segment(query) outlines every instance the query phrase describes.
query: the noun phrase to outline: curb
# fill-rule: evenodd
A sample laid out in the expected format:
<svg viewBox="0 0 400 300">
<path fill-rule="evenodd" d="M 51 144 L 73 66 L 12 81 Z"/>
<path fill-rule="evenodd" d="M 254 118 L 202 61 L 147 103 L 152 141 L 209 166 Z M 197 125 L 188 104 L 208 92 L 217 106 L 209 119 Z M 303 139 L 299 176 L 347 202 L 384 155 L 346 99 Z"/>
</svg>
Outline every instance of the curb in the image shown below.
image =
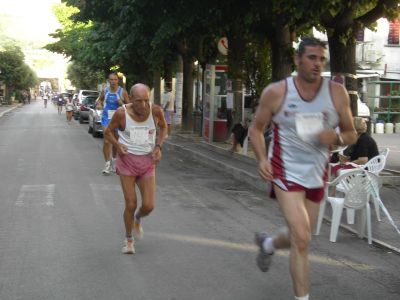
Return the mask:
<svg viewBox="0 0 400 300">
<path fill-rule="evenodd" d="M 2 112 L 0 112 L 0 118 L 4 115 L 12 111 L 17 108 L 22 107 L 22 104 L 17 104 L 19 105 L 16 105 Z"/>
<path fill-rule="evenodd" d="M 192 159 L 203 165 L 212 169 L 226 173 L 233 177 L 235 179 L 245 183 L 261 191 L 266 192 L 269 185 L 267 184 L 257 175 L 252 174 L 244 170 L 227 165 L 220 161 L 212 158 L 204 154 L 199 153 L 187 147 L 174 143 L 170 141 L 166 140 L 164 145 L 166 149 L 173 151 L 179 151 L 180 155 L 181 155 L 187 158 Z M 378 239 L 372 238 L 372 242 L 376 245 L 394 252 L 400 256 L 400 249 L 390 245 Z M 217 146 L 205 143 L 210 150 L 218 153 L 225 154 L 227 150 Z M 358 234 L 355 230 L 348 226 L 344 224 L 340 224 L 340 228 L 342 228 L 354 234 Z M 324 215 L 324 219 L 330 223 L 330 218 Z M 244 156 L 246 161 L 249 161 Z"/>
</svg>

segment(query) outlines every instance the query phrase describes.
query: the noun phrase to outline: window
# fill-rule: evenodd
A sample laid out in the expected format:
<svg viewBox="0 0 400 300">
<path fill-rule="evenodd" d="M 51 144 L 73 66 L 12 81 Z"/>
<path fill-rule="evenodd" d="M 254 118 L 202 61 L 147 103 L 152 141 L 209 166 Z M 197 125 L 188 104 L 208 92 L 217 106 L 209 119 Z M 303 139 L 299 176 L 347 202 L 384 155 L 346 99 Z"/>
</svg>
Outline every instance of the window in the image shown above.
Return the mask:
<svg viewBox="0 0 400 300">
<path fill-rule="evenodd" d="M 389 22 L 389 26 L 388 43 L 390 45 L 399 45 L 400 29 L 400 19 L 397 19 L 397 20 Z"/>
</svg>

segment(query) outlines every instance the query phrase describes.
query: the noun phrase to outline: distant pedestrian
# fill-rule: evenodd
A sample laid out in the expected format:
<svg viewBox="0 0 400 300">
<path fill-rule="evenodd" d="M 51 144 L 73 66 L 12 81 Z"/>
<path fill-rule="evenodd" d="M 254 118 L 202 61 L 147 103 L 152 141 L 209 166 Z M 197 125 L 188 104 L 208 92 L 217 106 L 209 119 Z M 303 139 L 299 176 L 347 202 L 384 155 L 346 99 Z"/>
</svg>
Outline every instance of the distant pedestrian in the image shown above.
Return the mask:
<svg viewBox="0 0 400 300">
<path fill-rule="evenodd" d="M 104 133 L 113 115 L 118 108 L 124 103 L 128 103 L 129 99 L 128 92 L 117 84 L 119 80 L 116 72 L 111 72 L 108 77 L 109 86 L 104 89 L 101 93 L 96 104 L 99 109 L 103 109 L 102 114 L 102 118 L 101 123 L 103 127 L 103 131 Z M 111 172 L 115 171 L 115 161 L 116 151 L 114 146 L 113 148 L 106 136 L 103 140 L 103 152 L 105 163 L 102 173 L 104 175 L 110 175 Z"/>
<path fill-rule="evenodd" d="M 43 97 L 44 107 L 45 108 L 47 108 L 47 104 L 48 100 L 49 97 L 47 93 L 44 93 Z"/>
<path fill-rule="evenodd" d="M 165 86 L 164 92 L 162 100 L 162 104 L 164 112 L 165 119 L 167 123 L 168 129 L 168 136 L 171 135 L 171 127 L 172 121 L 174 114 L 174 98 L 172 93 L 172 89 L 169 82 Z"/>
<path fill-rule="evenodd" d="M 357 140 L 352 121 L 349 96 L 342 85 L 321 77 L 321 72 L 326 61 L 325 44 L 316 38 L 304 38 L 300 43 L 295 59 L 297 75 L 269 85 L 264 89 L 256 115 L 250 128 L 250 135 L 253 148 L 259 162 L 259 174 L 264 180 L 272 183 L 274 192 L 277 198 L 288 228 L 282 230 L 273 237 L 263 232 L 256 233 L 255 241 L 259 249 L 257 264 L 262 272 L 268 271 L 275 249 L 290 248 L 290 271 L 292 279 L 295 299 L 309 300 L 309 264 L 308 253 L 313 229 L 319 210 L 319 204 L 323 197 L 329 157 L 329 147 L 334 144 L 339 145 L 352 144 Z M 273 136 L 269 150 L 266 156 L 264 132 L 272 120 Z M 339 125 L 341 131 L 340 135 L 333 129 Z"/>
<path fill-rule="evenodd" d="M 72 101 L 69 97 L 66 104 L 66 116 L 68 123 L 70 123 L 72 119 L 73 110 L 73 106 Z"/>
<path fill-rule="evenodd" d="M 60 115 L 62 114 L 63 104 L 64 106 L 64 101 L 62 97 L 63 96 L 57 96 L 57 101 L 56 99 L 57 103 L 58 113 Z"/>
<path fill-rule="evenodd" d="M 155 206 L 155 165 L 161 160 L 162 148 L 167 132 L 167 127 L 161 107 L 151 104 L 149 99 L 150 91 L 146 85 L 142 84 L 135 84 L 130 91 L 130 103 L 125 105 L 117 110 L 106 129 L 105 136 L 115 147 L 117 151 L 116 171 L 120 178 L 125 200 L 124 218 L 125 230 L 125 237 L 122 252 L 126 254 L 134 254 L 135 252 L 133 232 L 137 238 L 143 237 L 143 231 L 141 223 L 143 217 L 148 216 Z M 137 209 L 137 198 L 135 188 L 137 184 L 141 195 L 142 203 L 139 209 Z M 118 141 L 115 136 L 115 131 L 118 131 Z M 157 138 L 157 127 L 160 130 Z"/>
</svg>

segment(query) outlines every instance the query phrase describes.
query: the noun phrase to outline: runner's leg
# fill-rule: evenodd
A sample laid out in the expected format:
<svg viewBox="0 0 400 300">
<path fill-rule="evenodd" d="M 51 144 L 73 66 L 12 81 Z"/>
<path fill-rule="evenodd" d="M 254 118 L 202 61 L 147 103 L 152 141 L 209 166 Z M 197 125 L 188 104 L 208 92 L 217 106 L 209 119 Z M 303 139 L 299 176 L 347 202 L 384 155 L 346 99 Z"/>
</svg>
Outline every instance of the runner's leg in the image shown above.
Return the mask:
<svg viewBox="0 0 400 300">
<path fill-rule="evenodd" d="M 311 202 L 305 198 L 305 192 L 287 192 L 282 190 L 278 187 L 274 186 L 275 192 L 279 201 L 281 210 L 286 220 L 289 229 L 290 249 L 290 272 L 292 277 L 294 292 L 297 297 L 305 296 L 309 294 L 309 270 L 308 249 L 311 238 L 311 230 L 315 223 L 315 221 L 319 208 L 319 204 Z M 285 243 L 285 239 L 281 239 L 281 243 Z"/>
<path fill-rule="evenodd" d="M 126 237 L 132 237 L 133 216 L 137 206 L 137 199 L 136 195 L 135 188 L 136 177 L 132 176 L 128 176 L 120 175 L 120 179 L 123 192 L 125 201 L 125 205 L 124 214 L 123 214 L 126 233 Z"/>
<path fill-rule="evenodd" d="M 111 144 L 110 143 L 107 139 L 108 138 L 104 137 L 103 146 L 103 153 L 105 161 L 110 161 Z M 104 133 L 107 127 L 103 127 L 103 131 Z"/>
<path fill-rule="evenodd" d="M 147 177 L 142 177 L 138 179 L 137 184 L 141 193 L 142 203 L 137 213 L 138 217 L 140 218 L 149 215 L 154 208 L 155 204 L 155 176 L 149 176 Z"/>
</svg>

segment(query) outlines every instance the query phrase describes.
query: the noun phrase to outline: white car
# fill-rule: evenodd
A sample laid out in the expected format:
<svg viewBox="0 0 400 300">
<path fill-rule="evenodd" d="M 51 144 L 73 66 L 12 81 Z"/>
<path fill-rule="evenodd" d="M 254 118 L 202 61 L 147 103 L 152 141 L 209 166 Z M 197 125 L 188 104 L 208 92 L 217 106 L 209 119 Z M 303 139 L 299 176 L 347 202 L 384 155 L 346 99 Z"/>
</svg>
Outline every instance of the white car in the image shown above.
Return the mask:
<svg viewBox="0 0 400 300">
<path fill-rule="evenodd" d="M 103 128 L 101 123 L 102 115 L 102 110 L 95 109 L 97 108 L 95 107 L 90 107 L 89 110 L 89 120 L 88 125 L 89 123 L 88 133 L 92 134 L 94 138 L 95 137 L 100 137 L 103 133 Z"/>
</svg>

